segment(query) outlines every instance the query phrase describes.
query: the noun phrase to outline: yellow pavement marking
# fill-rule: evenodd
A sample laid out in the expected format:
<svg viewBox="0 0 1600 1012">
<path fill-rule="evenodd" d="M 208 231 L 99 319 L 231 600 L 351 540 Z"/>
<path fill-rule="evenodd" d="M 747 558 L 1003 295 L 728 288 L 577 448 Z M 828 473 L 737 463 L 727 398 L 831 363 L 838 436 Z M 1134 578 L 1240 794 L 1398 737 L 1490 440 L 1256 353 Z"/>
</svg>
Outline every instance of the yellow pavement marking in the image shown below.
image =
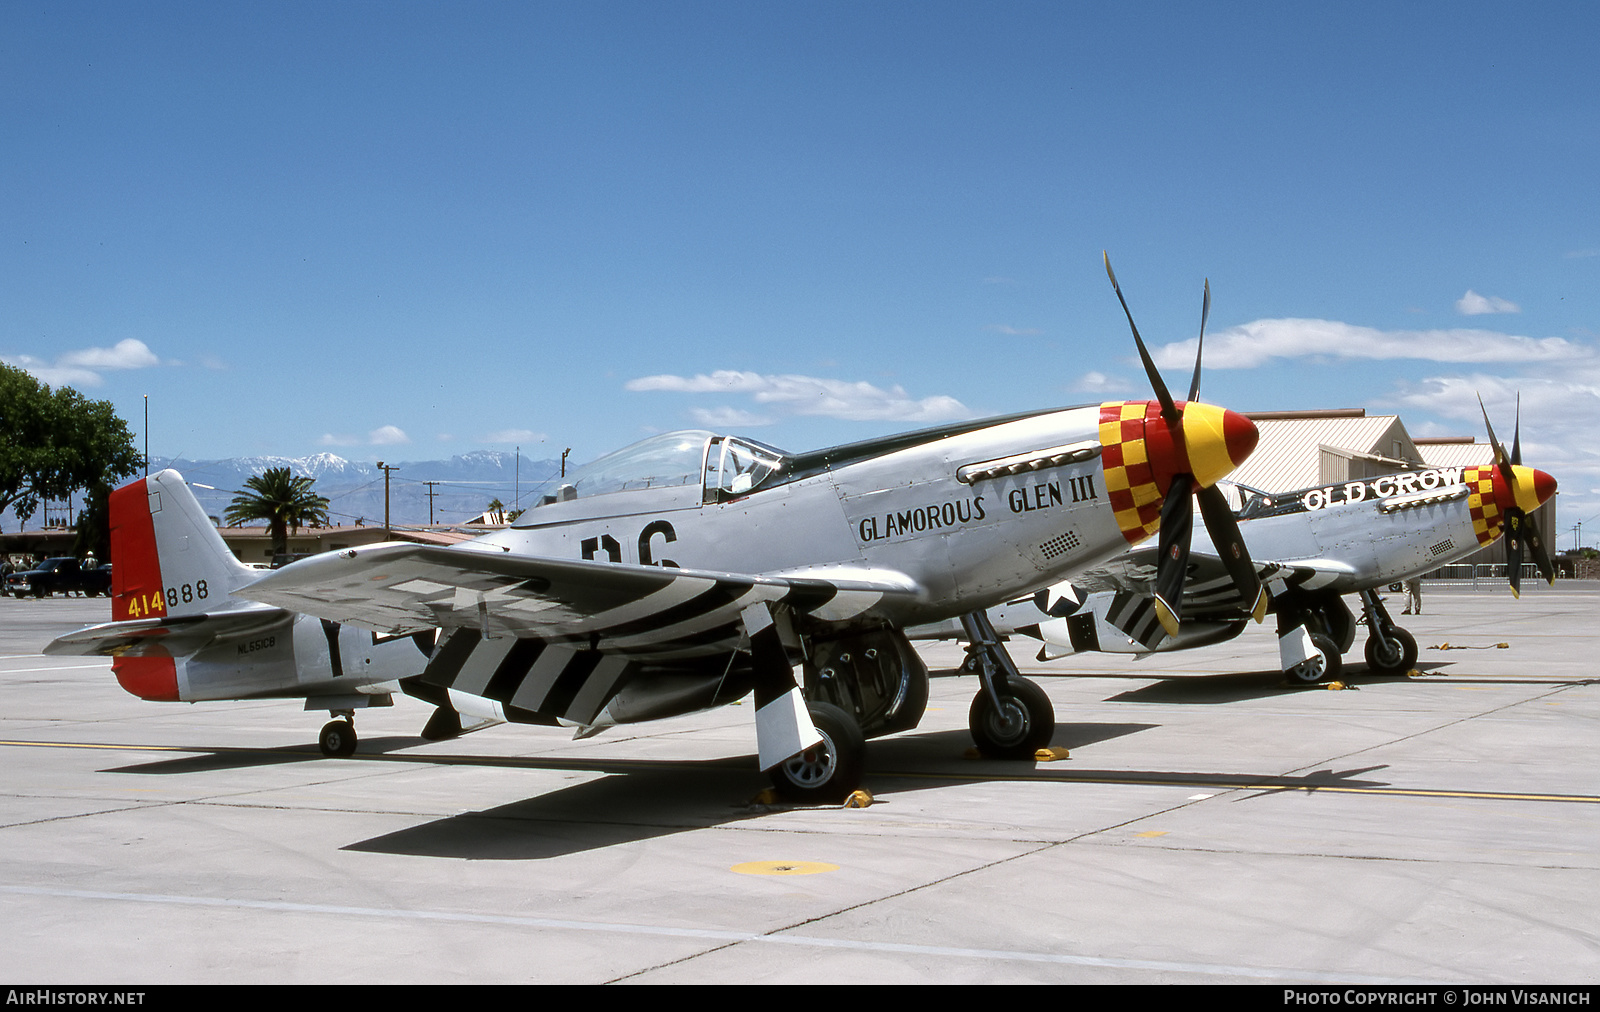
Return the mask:
<svg viewBox="0 0 1600 1012">
<path fill-rule="evenodd" d="M 730 871 L 741 874 L 754 875 L 777 876 L 806 875 L 830 872 L 840 870 L 838 865 L 820 862 L 797 862 L 760 861 L 737 864 L 730 867 Z"/>
</svg>

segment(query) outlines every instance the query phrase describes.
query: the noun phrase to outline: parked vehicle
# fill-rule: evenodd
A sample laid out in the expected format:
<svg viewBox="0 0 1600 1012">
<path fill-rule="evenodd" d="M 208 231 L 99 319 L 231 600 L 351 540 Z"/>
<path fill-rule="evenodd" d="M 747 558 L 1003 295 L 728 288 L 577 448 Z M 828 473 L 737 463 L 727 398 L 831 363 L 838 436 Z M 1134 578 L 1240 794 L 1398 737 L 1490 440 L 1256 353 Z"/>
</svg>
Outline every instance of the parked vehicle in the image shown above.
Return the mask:
<svg viewBox="0 0 1600 1012">
<path fill-rule="evenodd" d="M 111 581 L 111 564 L 89 569 L 83 568 L 78 559 L 71 557 L 57 557 L 44 560 L 32 569 L 11 574 L 6 577 L 5 592 L 15 597 L 32 596 L 41 598 L 55 594 L 76 592 L 91 597 L 109 593 Z"/>
</svg>

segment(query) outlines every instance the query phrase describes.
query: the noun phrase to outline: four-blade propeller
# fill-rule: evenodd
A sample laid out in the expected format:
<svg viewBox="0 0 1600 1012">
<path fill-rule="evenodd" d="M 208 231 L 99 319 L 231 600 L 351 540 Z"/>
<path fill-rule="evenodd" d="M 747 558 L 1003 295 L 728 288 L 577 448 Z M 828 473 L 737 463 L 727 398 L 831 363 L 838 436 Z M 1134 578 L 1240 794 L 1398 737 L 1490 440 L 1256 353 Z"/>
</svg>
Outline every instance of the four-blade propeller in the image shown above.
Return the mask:
<svg viewBox="0 0 1600 1012">
<path fill-rule="evenodd" d="M 1553 586 L 1555 575 L 1553 564 L 1544 546 L 1541 533 L 1529 513 L 1540 505 L 1554 490 L 1554 480 L 1543 472 L 1522 466 L 1520 446 L 1520 394 L 1518 399 L 1512 452 L 1508 455 L 1496 437 L 1480 394 L 1479 400 L 1490 442 L 1493 446 L 1496 470 L 1510 491 L 1514 503 L 1506 508 L 1504 520 L 1508 578 L 1514 596 L 1520 597 L 1520 580 L 1524 545 L 1528 548 L 1541 576 Z"/>
<path fill-rule="evenodd" d="M 1175 403 L 1141 337 L 1106 254 L 1105 268 L 1129 323 L 1137 347 L 1160 406 L 1160 417 L 1169 435 L 1181 470 L 1172 470 L 1162 505 L 1158 540 L 1159 556 L 1155 593 L 1157 616 L 1169 636 L 1178 635 L 1182 592 L 1187 573 L 1193 522 L 1191 495 L 1198 501 L 1202 519 L 1233 582 L 1258 622 L 1265 614 L 1268 598 L 1241 535 L 1236 518 L 1211 476 L 1197 476 L 1189 448 L 1218 444 L 1217 425 L 1225 424 L 1226 414 L 1198 403 L 1202 355 L 1198 349 L 1188 402 Z M 1205 287 L 1200 334 L 1201 345 L 1209 312 L 1210 296 L 1208 280 Z"/>
</svg>

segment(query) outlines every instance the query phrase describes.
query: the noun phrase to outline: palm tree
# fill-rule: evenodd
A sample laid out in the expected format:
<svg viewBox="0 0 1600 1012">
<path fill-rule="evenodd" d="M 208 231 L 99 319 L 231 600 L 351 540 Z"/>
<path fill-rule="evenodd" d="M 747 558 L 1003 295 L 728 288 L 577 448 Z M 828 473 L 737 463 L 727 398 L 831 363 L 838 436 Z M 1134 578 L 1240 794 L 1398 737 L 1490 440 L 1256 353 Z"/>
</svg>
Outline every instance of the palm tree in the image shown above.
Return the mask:
<svg viewBox="0 0 1600 1012">
<path fill-rule="evenodd" d="M 299 526 L 325 526 L 329 524 L 327 509 L 330 500 L 312 492 L 313 477 L 294 477 L 288 467 L 267 469 L 262 475 L 250 477 L 245 483 L 250 492 L 241 492 L 228 507 L 224 519 L 230 526 L 253 520 L 267 521 L 274 556 L 287 554 L 287 540 L 290 527 L 297 531 Z"/>
</svg>

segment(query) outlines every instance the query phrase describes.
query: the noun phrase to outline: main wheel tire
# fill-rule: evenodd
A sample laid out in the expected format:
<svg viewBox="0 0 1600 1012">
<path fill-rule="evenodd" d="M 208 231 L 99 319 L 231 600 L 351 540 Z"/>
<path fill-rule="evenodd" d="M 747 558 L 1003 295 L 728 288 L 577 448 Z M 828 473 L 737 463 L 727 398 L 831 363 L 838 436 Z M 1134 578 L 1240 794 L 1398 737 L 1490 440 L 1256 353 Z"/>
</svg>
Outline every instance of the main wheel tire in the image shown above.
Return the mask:
<svg viewBox="0 0 1600 1012">
<path fill-rule="evenodd" d="M 1289 669 L 1286 673 L 1292 681 L 1305 684 L 1313 684 L 1338 678 L 1342 670 L 1342 657 L 1332 639 L 1320 633 L 1311 633 L 1311 640 L 1318 654 Z"/>
<path fill-rule="evenodd" d="M 1413 669 L 1419 652 L 1414 637 L 1405 629 L 1390 626 L 1387 638 L 1381 639 L 1376 635 L 1370 636 L 1365 645 L 1365 656 L 1370 672 L 1386 675 L 1403 674 Z"/>
<path fill-rule="evenodd" d="M 1007 679 L 1007 694 L 1002 700 L 1004 712 L 997 712 L 988 692 L 981 690 L 973 700 L 969 713 L 969 728 L 979 752 L 987 758 L 1004 759 L 1031 759 L 1037 751 L 1048 746 L 1054 734 L 1055 720 L 1053 705 L 1045 692 L 1038 684 L 1026 679 Z"/>
<path fill-rule="evenodd" d="M 319 737 L 319 747 L 324 757 L 348 757 L 356 751 L 358 739 L 353 723 L 344 719 L 336 719 L 327 723 L 321 730 Z"/>
<path fill-rule="evenodd" d="M 788 801 L 800 803 L 833 804 L 841 802 L 860 785 L 864 770 L 865 738 L 856 720 L 840 707 L 824 702 L 808 703 L 808 712 L 813 724 L 822 736 L 822 742 L 771 768 L 769 775 L 779 795 Z"/>
</svg>

